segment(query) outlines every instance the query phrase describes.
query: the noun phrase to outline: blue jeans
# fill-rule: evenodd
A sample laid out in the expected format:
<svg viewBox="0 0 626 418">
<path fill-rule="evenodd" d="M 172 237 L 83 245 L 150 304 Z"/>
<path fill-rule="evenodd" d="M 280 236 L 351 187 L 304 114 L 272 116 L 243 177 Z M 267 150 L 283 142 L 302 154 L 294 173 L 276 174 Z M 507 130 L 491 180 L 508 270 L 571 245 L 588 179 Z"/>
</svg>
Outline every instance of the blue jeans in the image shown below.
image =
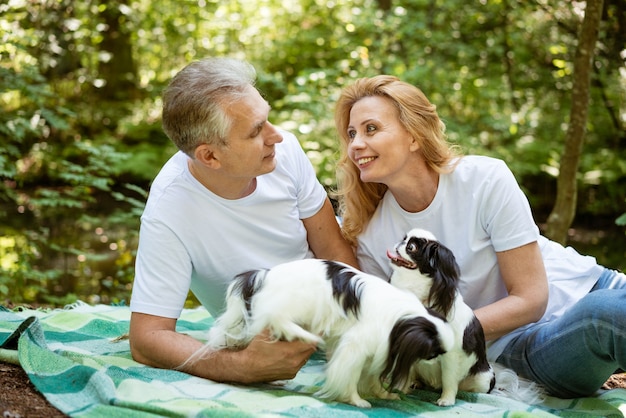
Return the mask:
<svg viewBox="0 0 626 418">
<path fill-rule="evenodd" d="M 498 357 L 497 362 L 516 371 L 519 375 L 533 380 L 543 385 L 551 395 L 563 398 L 572 398 L 593 395 L 618 368 L 626 370 L 626 275 L 612 270 L 606 269 L 590 292 L 586 295 L 558 319 L 530 328 L 508 344 L 502 354 Z"/>
</svg>

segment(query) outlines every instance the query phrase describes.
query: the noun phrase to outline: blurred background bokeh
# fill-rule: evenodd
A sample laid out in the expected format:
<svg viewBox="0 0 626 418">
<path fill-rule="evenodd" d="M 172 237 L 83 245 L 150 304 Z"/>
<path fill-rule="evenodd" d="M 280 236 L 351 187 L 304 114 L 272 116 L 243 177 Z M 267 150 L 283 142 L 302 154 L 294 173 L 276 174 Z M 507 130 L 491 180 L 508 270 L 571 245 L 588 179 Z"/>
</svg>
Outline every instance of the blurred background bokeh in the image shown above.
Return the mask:
<svg viewBox="0 0 626 418">
<path fill-rule="evenodd" d="M 165 161 L 176 151 L 160 128 L 161 91 L 175 73 L 192 60 L 225 55 L 246 59 L 258 69 L 258 86 L 272 106 L 271 122 L 296 133 L 325 186 L 333 189 L 338 142 L 333 123 L 334 104 L 340 89 L 357 77 L 391 73 L 421 88 L 438 108 L 450 138 L 467 154 L 479 153 L 505 159 L 527 193 L 539 225 L 543 226 L 553 206 L 572 99 L 573 61 L 586 3 L 567 0 L 405 0 L 237 0 L 2 0 L 0 8 L 0 302 L 63 305 L 79 299 L 91 303 L 121 304 L 129 301 L 140 217 L 151 180 Z M 626 269 L 626 0 L 605 0 L 594 59 L 587 129 L 579 170 L 576 214 L 567 243 L 614 269 Z"/>
</svg>

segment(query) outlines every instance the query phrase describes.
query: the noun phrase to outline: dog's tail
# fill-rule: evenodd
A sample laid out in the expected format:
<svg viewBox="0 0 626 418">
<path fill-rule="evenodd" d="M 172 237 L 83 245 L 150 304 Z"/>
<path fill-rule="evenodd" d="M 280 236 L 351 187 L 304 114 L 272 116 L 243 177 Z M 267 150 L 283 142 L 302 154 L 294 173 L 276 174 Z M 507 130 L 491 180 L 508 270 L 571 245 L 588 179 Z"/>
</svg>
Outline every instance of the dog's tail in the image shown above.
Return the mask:
<svg viewBox="0 0 626 418">
<path fill-rule="evenodd" d="M 248 345 L 253 336 L 248 332 L 251 302 L 252 297 L 261 285 L 268 270 L 252 270 L 237 275 L 227 290 L 226 297 L 226 309 L 215 321 L 208 333 L 206 344 L 190 356 L 178 369 L 182 369 L 189 364 L 208 357 L 213 353 L 224 348 L 242 348 Z"/>
<path fill-rule="evenodd" d="M 539 404 L 545 400 L 547 392 L 543 386 L 531 380 L 518 376 L 516 372 L 498 363 L 492 363 L 496 378 L 496 384 L 494 388 L 491 392 L 492 395 L 502 396 L 519 401 L 529 405 Z"/>
<path fill-rule="evenodd" d="M 420 360 L 427 360 L 432 359 L 448 351 L 453 343 L 453 330 L 442 320 L 439 326 L 428 318 L 421 316 L 416 316 L 402 319 L 396 322 L 389 336 L 389 352 L 386 365 L 380 377 L 381 381 L 390 378 L 390 389 L 401 388 L 407 388 L 411 375 L 411 370 L 414 363 Z"/>
<path fill-rule="evenodd" d="M 247 346 L 250 341 L 254 336 L 250 334 L 249 329 L 252 298 L 262 285 L 268 270 L 251 270 L 237 275 L 227 290 L 226 299 L 226 309 L 216 320 L 210 330 L 206 345 L 216 350 L 228 347 L 231 348 L 241 348 Z"/>
</svg>

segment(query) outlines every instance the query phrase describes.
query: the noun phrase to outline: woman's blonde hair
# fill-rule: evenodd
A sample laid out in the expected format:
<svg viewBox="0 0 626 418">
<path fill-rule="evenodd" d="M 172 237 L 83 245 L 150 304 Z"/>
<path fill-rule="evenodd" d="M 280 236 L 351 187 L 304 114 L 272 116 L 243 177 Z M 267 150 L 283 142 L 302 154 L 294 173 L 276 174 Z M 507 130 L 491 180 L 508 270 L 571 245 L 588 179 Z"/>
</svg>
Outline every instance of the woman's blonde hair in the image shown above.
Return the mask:
<svg viewBox="0 0 626 418">
<path fill-rule="evenodd" d="M 356 237 L 361 233 L 373 214 L 387 189 L 386 185 L 378 183 L 365 183 L 360 180 L 360 170 L 348 157 L 348 148 L 350 141 L 348 130 L 351 110 L 355 103 L 364 98 L 377 96 L 389 99 L 398 109 L 400 123 L 419 143 L 424 159 L 430 168 L 439 173 L 449 172 L 454 169 L 453 160 L 460 156 L 456 146 L 451 145 L 447 140 L 445 133 L 445 126 L 436 112 L 436 106 L 431 103 L 420 89 L 393 76 L 381 75 L 370 78 L 359 78 L 354 84 L 343 89 L 336 106 L 335 115 L 335 123 L 340 139 L 340 159 L 337 166 L 337 177 L 338 189 L 334 194 L 339 200 L 339 213 L 342 218 L 342 230 L 346 238 L 352 245 L 356 245 Z"/>
</svg>

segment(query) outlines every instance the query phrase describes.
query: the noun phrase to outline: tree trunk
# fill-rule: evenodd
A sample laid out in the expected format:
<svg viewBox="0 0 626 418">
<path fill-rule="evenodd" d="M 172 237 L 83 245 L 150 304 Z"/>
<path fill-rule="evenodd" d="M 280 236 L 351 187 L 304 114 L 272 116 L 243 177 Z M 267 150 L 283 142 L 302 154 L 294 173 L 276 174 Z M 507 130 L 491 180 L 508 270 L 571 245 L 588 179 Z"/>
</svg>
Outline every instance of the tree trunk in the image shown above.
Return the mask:
<svg viewBox="0 0 626 418">
<path fill-rule="evenodd" d="M 566 134 L 564 151 L 561 158 L 559 175 L 557 181 L 557 192 L 556 201 L 552 211 L 547 220 L 546 236 L 555 241 L 565 244 L 567 240 L 567 232 L 575 216 L 577 199 L 577 175 L 584 142 L 589 104 L 590 87 L 595 45 L 597 41 L 603 6 L 603 0 L 587 0 L 585 12 L 574 61 L 572 100 L 569 125 Z"/>
<path fill-rule="evenodd" d="M 392 5 L 392 0 L 378 0 L 378 6 L 381 10 L 386 11 L 390 10 Z"/>
<path fill-rule="evenodd" d="M 135 98 L 137 91 L 137 69 L 132 53 L 131 29 L 129 29 L 126 16 L 120 11 L 121 0 L 100 0 L 101 9 L 100 14 L 106 27 L 102 32 L 103 38 L 99 49 L 108 57 L 99 61 L 98 69 L 100 77 L 106 81 L 106 86 L 98 89 L 98 95 L 105 100 L 123 101 Z"/>
</svg>

